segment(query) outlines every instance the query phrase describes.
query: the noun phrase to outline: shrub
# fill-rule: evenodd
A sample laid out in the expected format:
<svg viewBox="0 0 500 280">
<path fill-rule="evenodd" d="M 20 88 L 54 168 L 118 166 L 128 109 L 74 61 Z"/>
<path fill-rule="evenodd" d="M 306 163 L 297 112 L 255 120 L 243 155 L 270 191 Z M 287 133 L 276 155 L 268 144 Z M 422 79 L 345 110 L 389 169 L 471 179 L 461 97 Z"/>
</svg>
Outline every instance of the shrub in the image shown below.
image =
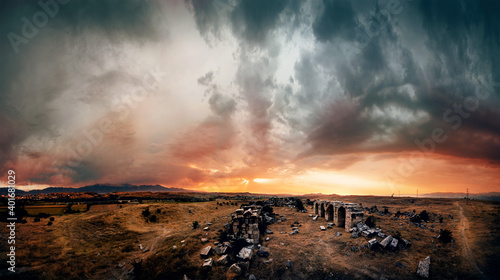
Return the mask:
<svg viewBox="0 0 500 280">
<path fill-rule="evenodd" d="M 150 222 L 156 223 L 157 222 L 157 218 L 156 215 L 152 215 L 149 219 Z"/>
<path fill-rule="evenodd" d="M 305 209 L 301 200 L 302 199 L 297 198 L 295 201 L 295 203 L 294 203 L 296 208 L 300 211 L 304 210 Z"/>
<path fill-rule="evenodd" d="M 50 221 L 54 221 L 54 217 L 50 217 L 49 219 Z"/>
<path fill-rule="evenodd" d="M 376 218 L 374 216 L 370 215 L 371 216 L 368 216 L 365 222 L 366 225 L 370 227 L 375 227 L 376 223 Z"/>
<path fill-rule="evenodd" d="M 411 222 L 416 223 L 420 223 L 422 220 L 420 216 L 421 215 L 415 215 L 411 217 L 410 220 Z"/>
<path fill-rule="evenodd" d="M 52 221 L 49 221 L 47 225 L 50 226 L 53 224 Z"/>
<path fill-rule="evenodd" d="M 50 214 L 41 212 L 41 213 L 38 214 L 37 217 L 42 218 L 49 218 L 50 216 Z"/>
<path fill-rule="evenodd" d="M 156 212 L 159 214 L 161 214 L 161 209 L 157 209 Z"/>
<path fill-rule="evenodd" d="M 146 209 L 142 211 L 142 215 L 145 217 L 148 217 L 150 215 L 150 211 L 149 208 L 146 208 Z"/>
<path fill-rule="evenodd" d="M 441 230 L 441 232 L 438 238 L 440 240 L 445 243 L 449 243 L 452 239 L 452 231 L 447 229 L 443 229 L 445 230 Z"/>
<path fill-rule="evenodd" d="M 34 222 L 40 222 L 40 218 L 39 217 L 35 217 L 34 220 Z"/>
<path fill-rule="evenodd" d="M 402 238 L 402 236 L 400 232 L 398 231 L 396 231 L 393 237 L 398 240 L 400 241 Z"/>
<path fill-rule="evenodd" d="M 193 227 L 193 229 L 197 229 L 199 226 L 199 225 L 198 221 L 194 221 L 192 225 Z"/>
<path fill-rule="evenodd" d="M 426 210 L 422 210 L 424 211 L 421 211 L 419 215 L 421 219 L 421 220 L 426 221 L 430 220 L 429 219 L 429 215 L 427 211 Z"/>
</svg>

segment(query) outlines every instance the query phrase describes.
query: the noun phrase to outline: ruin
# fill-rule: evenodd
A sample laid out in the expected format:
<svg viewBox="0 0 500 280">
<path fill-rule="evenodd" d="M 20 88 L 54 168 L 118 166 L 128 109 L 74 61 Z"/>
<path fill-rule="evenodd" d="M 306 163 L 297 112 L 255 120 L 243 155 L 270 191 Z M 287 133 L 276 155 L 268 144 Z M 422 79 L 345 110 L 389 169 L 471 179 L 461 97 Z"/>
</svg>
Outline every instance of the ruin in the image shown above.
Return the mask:
<svg viewBox="0 0 500 280">
<path fill-rule="evenodd" d="M 345 228 L 345 231 L 349 231 L 353 226 L 360 222 L 363 222 L 363 217 L 364 213 L 362 207 L 355 203 L 346 203 L 339 201 L 330 201 L 316 200 L 313 205 L 314 213 L 321 217 L 325 218 L 328 221 L 332 221 L 336 226 Z"/>
<path fill-rule="evenodd" d="M 255 244 L 259 242 L 260 235 L 259 228 L 259 223 L 262 223 L 261 206 L 250 205 L 252 206 L 243 206 L 241 209 L 237 209 L 231 216 L 232 220 L 231 220 L 229 228 L 231 233 L 237 238 L 242 238 L 252 240 Z"/>
</svg>

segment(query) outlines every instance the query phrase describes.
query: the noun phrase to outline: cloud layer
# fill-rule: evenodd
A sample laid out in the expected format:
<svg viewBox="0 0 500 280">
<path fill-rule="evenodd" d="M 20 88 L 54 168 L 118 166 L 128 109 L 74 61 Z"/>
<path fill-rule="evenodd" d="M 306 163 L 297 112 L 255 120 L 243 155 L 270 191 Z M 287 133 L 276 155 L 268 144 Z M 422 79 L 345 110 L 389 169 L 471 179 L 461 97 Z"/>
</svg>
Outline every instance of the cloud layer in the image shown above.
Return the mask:
<svg viewBox="0 0 500 280">
<path fill-rule="evenodd" d="M 156 183 L 202 190 L 282 192 L 288 184 L 290 192 L 318 191 L 348 193 L 342 186 L 363 185 L 355 193 L 385 193 L 395 188 L 412 189 L 423 182 L 421 175 L 430 176 L 426 166 L 444 170 L 470 169 L 426 184 L 442 185 L 448 190 L 457 177 L 473 174 L 489 186 L 477 186 L 484 191 L 499 187 L 493 174 L 499 170 L 500 154 L 500 58 L 496 55 L 500 49 L 500 5 L 494 1 L 400 1 L 396 0 L 362 1 L 214 1 L 78 1 L 50 6 L 49 10 L 34 2 L 0 1 L 1 68 L 0 75 L 0 170 L 18 169 L 22 184 L 70 186 L 94 183 Z M 41 11 L 47 15 L 47 23 L 39 25 Z M 30 23 L 36 27 L 36 35 L 28 34 Z M 270 189 L 263 185 L 271 180 Z"/>
</svg>

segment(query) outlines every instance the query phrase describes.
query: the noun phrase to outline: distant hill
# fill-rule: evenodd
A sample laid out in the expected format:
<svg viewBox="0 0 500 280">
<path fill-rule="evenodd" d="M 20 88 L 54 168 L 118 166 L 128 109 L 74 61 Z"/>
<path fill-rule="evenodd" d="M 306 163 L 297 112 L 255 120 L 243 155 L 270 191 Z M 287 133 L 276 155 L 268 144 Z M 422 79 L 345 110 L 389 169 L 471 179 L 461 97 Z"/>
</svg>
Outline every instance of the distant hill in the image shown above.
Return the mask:
<svg viewBox="0 0 500 280">
<path fill-rule="evenodd" d="M 116 192 L 186 192 L 187 190 L 180 188 L 174 188 L 166 187 L 159 185 L 137 185 L 125 184 L 121 185 L 99 184 L 95 184 L 93 185 L 77 188 L 51 187 L 43 189 L 38 190 L 24 191 L 20 190 L 16 190 L 16 195 L 21 195 L 32 194 L 30 195 L 40 194 L 59 193 L 64 192 L 68 193 L 85 192 L 93 192 L 102 194 Z M 7 195 L 7 188 L 0 188 L 0 195 Z"/>
</svg>

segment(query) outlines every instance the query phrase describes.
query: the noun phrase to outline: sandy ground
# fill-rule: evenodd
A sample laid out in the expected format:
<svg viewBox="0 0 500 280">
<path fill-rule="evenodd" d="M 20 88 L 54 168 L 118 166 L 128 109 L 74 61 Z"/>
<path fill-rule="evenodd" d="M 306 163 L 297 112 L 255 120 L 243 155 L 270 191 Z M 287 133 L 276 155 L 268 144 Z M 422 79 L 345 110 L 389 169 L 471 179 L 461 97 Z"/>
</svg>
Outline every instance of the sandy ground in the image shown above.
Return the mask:
<svg viewBox="0 0 500 280">
<path fill-rule="evenodd" d="M 363 237 L 354 239 L 340 227 L 321 231 L 320 225 L 327 226 L 324 218 L 314 222 L 310 216 L 313 207 L 308 207 L 309 213 L 300 213 L 288 207 L 275 207 L 274 212 L 284 216 L 288 220 L 268 226 L 275 233 L 267 235 L 271 240 L 262 242 L 262 246 L 268 247 L 271 254 L 268 258 L 255 257 L 247 274 L 251 273 L 263 279 L 418 279 L 415 273 L 419 262 L 427 256 L 432 256 L 431 279 L 494 279 L 499 272 L 498 265 L 500 246 L 498 241 L 500 204 L 474 201 L 467 205 L 461 200 L 387 198 L 373 197 L 343 197 L 342 201 L 361 203 L 365 206 L 377 205 L 381 210 L 384 205 L 393 213 L 397 211 L 420 211 L 424 209 L 437 216 L 442 215 L 445 223 L 428 223 L 428 229 L 417 228 L 405 218 L 396 220 L 389 217 L 375 215 L 378 227 L 388 234 L 393 234 L 398 231 L 413 243 L 411 247 L 398 252 L 386 251 L 373 252 L 360 247 L 368 241 Z M 26 224 L 20 225 L 17 237 L 19 244 L 17 268 L 28 273 L 20 275 L 0 275 L 2 279 L 130 279 L 138 278 L 132 273 L 135 263 L 141 263 L 142 279 L 180 279 L 184 273 L 192 279 L 226 279 L 227 267 L 215 265 L 209 273 L 201 269 L 202 260 L 198 254 L 205 245 L 200 238 L 208 238 L 211 246 L 217 240 L 218 232 L 230 220 L 229 216 L 237 207 L 228 205 L 220 206 L 213 202 L 199 203 L 178 203 L 94 206 L 86 213 L 56 216 L 52 226 L 47 226 L 48 218 L 36 224 L 31 217 Z M 436 238 L 440 228 L 451 228 L 455 241 L 453 245 L 440 243 Z M 6 231 L 2 227 L 0 260 L 5 272 Z M 149 222 L 141 213 L 146 208 L 159 219 L 156 223 Z M 300 234 L 288 235 L 295 220 L 300 223 Z M 291 260 L 295 265 L 290 269 L 285 267 L 286 260 Z M 197 220 L 202 228 L 194 230 L 191 225 Z M 208 223 L 212 223 L 208 231 L 201 230 Z M 358 251 L 352 252 L 351 247 L 357 247 Z M 343 233 L 340 237 L 335 236 L 336 232 Z M 336 197 L 331 200 L 340 200 Z"/>
</svg>

